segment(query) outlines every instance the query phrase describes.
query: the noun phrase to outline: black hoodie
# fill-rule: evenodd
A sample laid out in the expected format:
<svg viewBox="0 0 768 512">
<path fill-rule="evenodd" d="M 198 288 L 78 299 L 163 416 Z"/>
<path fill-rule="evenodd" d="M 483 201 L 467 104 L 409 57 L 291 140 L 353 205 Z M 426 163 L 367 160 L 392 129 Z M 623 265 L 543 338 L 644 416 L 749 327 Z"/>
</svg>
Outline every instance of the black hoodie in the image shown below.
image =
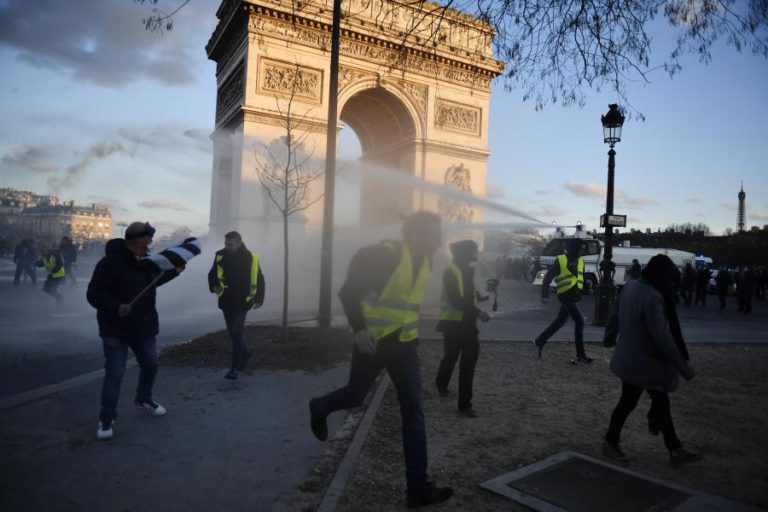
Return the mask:
<svg viewBox="0 0 768 512">
<path fill-rule="evenodd" d="M 105 251 L 106 255 L 97 263 L 87 289 L 87 300 L 96 309 L 100 336 L 117 338 L 126 341 L 142 341 L 154 337 L 159 331 L 158 317 L 155 305 L 156 287 L 166 283 L 179 275 L 174 271 L 169 271 L 150 289 L 133 304 L 130 314 L 125 317 L 118 317 L 118 307 L 122 304 L 129 304 L 160 272 L 152 262 L 142 262 L 126 247 L 123 239 L 112 239 L 106 244 Z"/>
</svg>

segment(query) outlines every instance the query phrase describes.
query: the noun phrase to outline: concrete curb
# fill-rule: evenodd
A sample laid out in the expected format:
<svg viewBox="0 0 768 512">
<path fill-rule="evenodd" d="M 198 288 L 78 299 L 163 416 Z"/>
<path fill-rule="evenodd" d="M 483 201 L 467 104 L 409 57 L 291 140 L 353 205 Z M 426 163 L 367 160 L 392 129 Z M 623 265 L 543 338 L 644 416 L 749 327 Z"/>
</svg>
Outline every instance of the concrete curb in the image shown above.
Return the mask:
<svg viewBox="0 0 768 512">
<path fill-rule="evenodd" d="M 349 476 L 358 458 L 369 433 L 390 381 L 389 376 L 385 373 L 368 407 L 344 456 L 316 512 L 333 512 L 344 489 Z"/>
</svg>

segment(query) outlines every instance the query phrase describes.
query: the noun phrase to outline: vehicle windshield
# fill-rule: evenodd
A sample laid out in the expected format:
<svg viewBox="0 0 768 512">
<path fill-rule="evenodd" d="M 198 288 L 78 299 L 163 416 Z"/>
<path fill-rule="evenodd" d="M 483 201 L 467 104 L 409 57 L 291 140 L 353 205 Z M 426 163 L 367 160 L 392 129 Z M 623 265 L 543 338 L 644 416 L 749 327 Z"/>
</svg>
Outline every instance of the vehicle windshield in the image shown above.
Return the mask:
<svg viewBox="0 0 768 512">
<path fill-rule="evenodd" d="M 544 256 L 558 256 L 565 253 L 566 243 L 574 239 L 560 238 L 556 238 L 549 242 L 543 250 L 541 254 Z M 582 240 L 580 255 L 582 256 L 599 254 L 599 242 L 596 240 Z"/>
</svg>

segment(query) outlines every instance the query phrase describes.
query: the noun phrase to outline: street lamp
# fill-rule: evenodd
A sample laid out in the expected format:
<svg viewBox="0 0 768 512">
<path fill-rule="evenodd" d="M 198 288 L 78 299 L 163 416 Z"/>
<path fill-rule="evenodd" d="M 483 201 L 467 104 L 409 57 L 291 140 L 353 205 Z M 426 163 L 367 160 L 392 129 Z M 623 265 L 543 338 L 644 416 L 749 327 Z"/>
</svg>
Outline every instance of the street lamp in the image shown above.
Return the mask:
<svg viewBox="0 0 768 512">
<path fill-rule="evenodd" d="M 123 236 L 123 230 L 128 224 L 125 222 L 118 222 L 117 224 L 121 229 L 120 234 L 120 238 L 124 237 Z"/>
<path fill-rule="evenodd" d="M 608 180 L 607 189 L 606 212 L 601 221 L 601 226 L 605 226 L 604 245 L 604 253 L 600 265 L 600 280 L 595 305 L 594 325 L 602 326 L 606 325 L 615 296 L 615 288 L 613 280 L 613 275 L 615 271 L 615 265 L 612 261 L 613 225 L 622 225 L 613 221 L 622 216 L 615 216 L 613 211 L 614 201 L 614 182 L 615 154 L 614 145 L 620 141 L 622 128 L 625 118 L 617 104 L 610 104 L 608 114 L 601 116 L 604 138 L 604 142 L 610 145 L 608 164 Z"/>
</svg>

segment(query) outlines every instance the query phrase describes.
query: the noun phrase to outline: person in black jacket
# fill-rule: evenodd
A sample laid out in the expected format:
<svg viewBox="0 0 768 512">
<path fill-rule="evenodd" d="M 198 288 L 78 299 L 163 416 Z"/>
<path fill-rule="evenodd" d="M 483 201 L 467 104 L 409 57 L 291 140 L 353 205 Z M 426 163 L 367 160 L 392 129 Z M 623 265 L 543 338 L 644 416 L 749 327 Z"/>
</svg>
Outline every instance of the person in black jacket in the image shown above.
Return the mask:
<svg viewBox="0 0 768 512">
<path fill-rule="evenodd" d="M 63 263 L 66 274 L 66 277 L 72 285 L 76 284 L 76 278 L 73 271 L 73 267 L 76 265 L 77 253 L 77 248 L 69 237 L 63 236 L 59 246 L 59 250 Z"/>
<path fill-rule="evenodd" d="M 225 235 L 225 247 L 217 252 L 208 275 L 209 291 L 218 295 L 218 307 L 222 310 L 227 330 L 233 344 L 232 353 L 232 366 L 225 378 L 232 380 L 238 379 L 237 370 L 242 371 L 251 353 L 243 344 L 243 331 L 247 313 L 251 308 L 258 309 L 263 303 L 265 292 L 265 281 L 259 259 L 259 254 L 250 252 L 243 242 L 240 234 L 234 230 Z"/>
<path fill-rule="evenodd" d="M 348 381 L 346 385 L 325 395 L 309 400 L 310 426 L 317 440 L 325 441 L 328 436 L 327 416 L 334 412 L 359 406 L 380 372 L 386 369 L 396 390 L 400 406 L 402 438 L 407 486 L 406 505 L 410 509 L 442 502 L 451 498 L 454 490 L 449 487 L 438 487 L 427 479 L 427 441 L 421 393 L 421 369 L 418 351 L 418 310 L 431 273 L 431 257 L 441 244 L 441 217 L 428 211 L 417 211 L 405 219 L 400 242 L 391 241 L 359 249 L 350 262 L 347 277 L 338 294 L 353 333 L 353 348 Z"/>
<path fill-rule="evenodd" d="M 561 306 L 556 318 L 533 342 L 540 358 L 546 343 L 565 323 L 569 316 L 573 319 L 575 326 L 576 359 L 570 361 L 574 364 L 588 364 L 594 360 L 586 355 L 583 339 L 585 322 L 583 314 L 578 306 L 583 288 L 583 259 L 580 255 L 582 246 L 580 239 L 568 240 L 565 255 L 558 256 L 553 266 L 549 268 L 542 281 L 541 299 L 544 304 L 548 303 L 549 285 L 554 279 L 557 284 L 557 296 Z"/>
<path fill-rule="evenodd" d="M 731 274 L 726 266 L 721 266 L 720 270 L 715 278 L 717 292 L 720 303 L 720 310 L 726 309 L 728 292 L 733 284 L 733 280 Z"/>
<path fill-rule="evenodd" d="M 154 416 L 163 416 L 167 410 L 152 399 L 153 386 L 158 369 L 158 359 L 155 336 L 160 331 L 156 306 L 156 288 L 176 277 L 184 268 L 180 267 L 160 275 L 156 266 L 150 262 L 143 262 L 142 258 L 147 255 L 155 230 L 149 223 L 135 222 L 126 228 L 125 239 L 112 239 L 105 246 L 105 255 L 96 265 L 87 289 L 87 300 L 97 311 L 97 319 L 105 356 L 105 374 L 102 389 L 100 419 L 97 439 L 110 439 L 113 435 L 113 425 L 117 415 L 117 406 L 122 379 L 125 371 L 128 347 L 132 350 L 140 367 L 140 373 L 134 403 Z"/>
<path fill-rule="evenodd" d="M 442 280 L 443 290 L 440 320 L 437 325 L 437 331 L 443 333 L 444 341 L 444 356 L 441 360 L 435 382 L 440 396 L 448 396 L 448 385 L 457 360 L 461 357 L 459 368 L 458 409 L 461 414 L 468 417 L 477 417 L 472 402 L 473 380 L 476 363 L 479 355 L 479 342 L 477 320 L 485 322 L 490 320 L 488 313 L 475 307 L 475 300 L 480 298 L 473 281 L 478 254 L 478 245 L 470 239 L 450 244 L 453 261 L 452 265 L 445 269 Z"/>
</svg>

